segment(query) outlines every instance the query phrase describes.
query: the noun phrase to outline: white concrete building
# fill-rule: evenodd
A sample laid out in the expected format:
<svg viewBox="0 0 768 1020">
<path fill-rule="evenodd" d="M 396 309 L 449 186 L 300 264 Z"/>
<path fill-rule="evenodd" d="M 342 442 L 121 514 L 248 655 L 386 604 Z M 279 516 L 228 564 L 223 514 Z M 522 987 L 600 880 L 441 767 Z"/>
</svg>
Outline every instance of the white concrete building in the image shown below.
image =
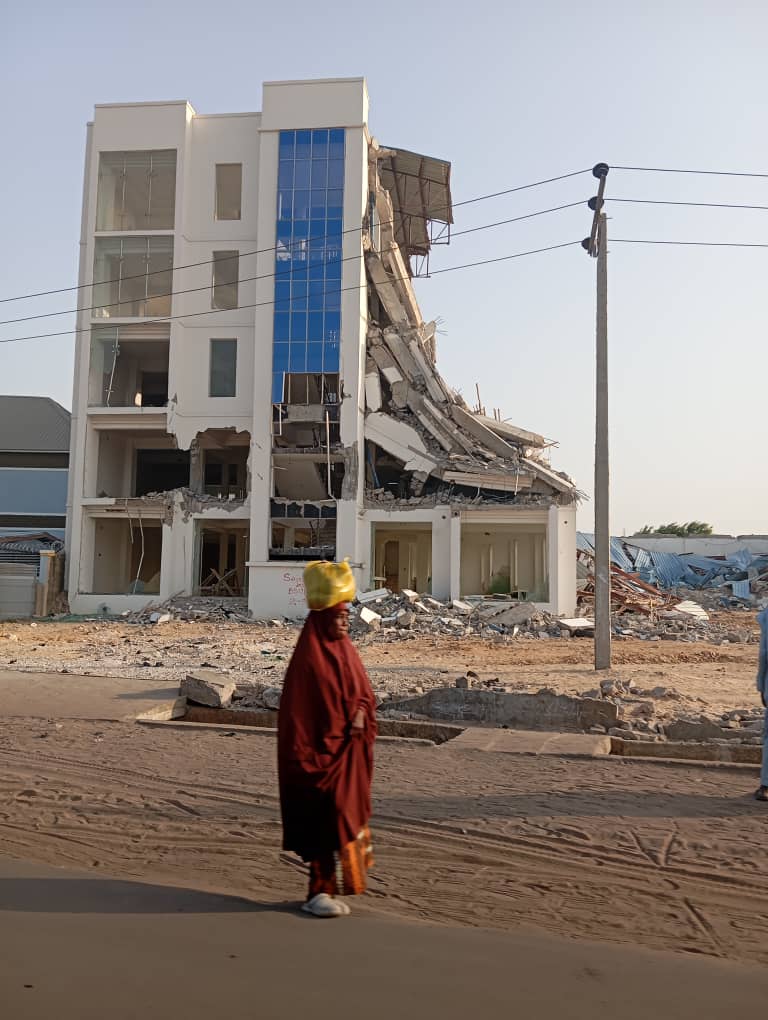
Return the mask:
<svg viewBox="0 0 768 1020">
<path fill-rule="evenodd" d="M 423 323 L 410 278 L 429 253 L 434 227 L 448 237 L 451 223 L 450 163 L 379 145 L 368 131 L 368 93 L 363 79 L 265 83 L 260 114 L 198 115 L 187 102 L 99 105 L 88 128 L 81 238 L 81 295 L 75 368 L 68 508 L 69 598 L 74 612 L 121 611 L 180 594 L 246 596 L 255 616 L 298 615 L 304 608 L 301 574 L 307 559 L 348 557 L 361 587 L 416 588 L 442 598 L 502 592 L 536 601 L 561 614 L 575 608 L 575 486 L 549 466 L 544 438 L 471 411 L 436 372 L 435 323 Z"/>
</svg>

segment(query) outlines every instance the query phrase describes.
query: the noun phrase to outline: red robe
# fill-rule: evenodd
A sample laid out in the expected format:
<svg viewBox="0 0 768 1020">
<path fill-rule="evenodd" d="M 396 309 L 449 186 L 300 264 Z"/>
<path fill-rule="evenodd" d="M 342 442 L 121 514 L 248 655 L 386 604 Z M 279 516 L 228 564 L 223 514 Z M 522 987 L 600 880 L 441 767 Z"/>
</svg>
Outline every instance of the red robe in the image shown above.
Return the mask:
<svg viewBox="0 0 768 1020">
<path fill-rule="evenodd" d="M 278 720 L 278 768 L 283 827 L 283 849 L 296 852 L 306 861 L 315 860 L 352 842 L 369 822 L 371 811 L 371 786 L 373 766 L 373 746 L 376 734 L 375 700 L 365 669 L 349 637 L 333 638 L 334 618 L 343 607 L 337 606 L 327 610 L 309 612 L 286 673 Z M 353 732 L 351 722 L 359 708 L 365 714 L 365 729 Z"/>
</svg>

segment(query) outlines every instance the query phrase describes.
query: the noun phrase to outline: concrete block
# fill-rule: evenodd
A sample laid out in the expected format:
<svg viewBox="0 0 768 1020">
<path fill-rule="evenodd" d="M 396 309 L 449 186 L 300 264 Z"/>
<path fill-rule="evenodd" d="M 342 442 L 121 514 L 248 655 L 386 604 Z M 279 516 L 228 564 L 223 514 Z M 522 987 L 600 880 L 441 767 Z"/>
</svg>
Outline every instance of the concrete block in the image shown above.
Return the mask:
<svg viewBox="0 0 768 1020">
<path fill-rule="evenodd" d="M 366 592 L 358 592 L 356 596 L 357 601 L 363 605 L 381 598 L 389 597 L 391 594 L 390 590 L 386 588 L 381 588 Z"/>
<path fill-rule="evenodd" d="M 226 708 L 231 704 L 236 688 L 236 684 L 208 671 L 202 670 L 187 675 L 180 685 L 180 696 L 186 697 L 189 702 L 207 707 L 218 708 Z"/>
<path fill-rule="evenodd" d="M 414 603 L 419 601 L 419 594 L 409 589 L 401 589 L 401 593 L 410 603 Z"/>
<path fill-rule="evenodd" d="M 472 605 L 461 600 L 452 600 L 452 608 L 461 615 L 465 616 L 469 616 L 473 613 L 474 609 Z"/>
<path fill-rule="evenodd" d="M 500 603 L 496 605 L 484 605 L 481 610 L 481 616 L 486 623 L 498 626 L 511 627 L 523 625 L 529 621 L 538 611 L 535 605 L 529 602 L 521 603 Z"/>
<path fill-rule="evenodd" d="M 371 629 L 378 629 L 381 625 L 382 617 L 377 613 L 363 605 L 360 611 L 360 619 Z"/>
<path fill-rule="evenodd" d="M 546 693 L 535 694 L 452 688 L 433 689 L 422 696 L 388 704 L 388 710 L 415 714 L 452 722 L 473 722 L 506 726 L 519 729 L 588 732 L 591 727 L 599 725 L 608 730 L 616 726 L 619 712 L 615 704 L 606 701 Z"/>
</svg>

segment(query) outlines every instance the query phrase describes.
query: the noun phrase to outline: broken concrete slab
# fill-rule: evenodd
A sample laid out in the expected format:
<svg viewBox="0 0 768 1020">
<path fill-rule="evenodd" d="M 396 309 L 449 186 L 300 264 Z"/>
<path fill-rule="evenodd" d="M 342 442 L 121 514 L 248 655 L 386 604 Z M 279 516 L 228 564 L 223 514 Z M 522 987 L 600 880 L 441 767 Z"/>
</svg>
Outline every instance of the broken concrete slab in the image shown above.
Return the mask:
<svg viewBox="0 0 768 1020">
<path fill-rule="evenodd" d="M 360 611 L 360 619 L 371 629 L 378 629 L 381 625 L 382 617 L 377 613 L 365 606 L 363 606 Z"/>
<path fill-rule="evenodd" d="M 364 592 L 358 592 L 355 600 L 363 605 L 381 598 L 385 598 L 391 596 L 391 591 L 386 588 L 382 588 Z"/>
<path fill-rule="evenodd" d="M 236 685 L 234 681 L 226 680 L 215 673 L 205 670 L 200 670 L 193 673 L 189 673 L 181 683 L 180 690 L 180 696 L 185 696 L 189 702 L 207 707 L 218 708 L 225 708 L 230 706 L 236 690 Z"/>
<path fill-rule="evenodd" d="M 528 622 L 538 611 L 537 607 L 531 602 L 515 603 L 498 602 L 500 603 L 487 603 L 480 609 L 480 615 L 483 620 L 500 626 L 512 627 L 522 625 Z"/>
<path fill-rule="evenodd" d="M 665 726 L 665 732 L 669 740 L 681 742 L 692 741 L 703 741 L 715 739 L 731 739 L 740 737 L 742 732 L 738 729 L 730 729 L 721 726 L 704 716 L 700 716 L 698 720 L 691 720 L 679 719 Z"/>
<path fill-rule="evenodd" d="M 452 600 L 451 604 L 453 609 L 462 616 L 471 616 L 474 611 L 474 607 L 470 604 L 461 600 Z"/>
<path fill-rule="evenodd" d="M 433 689 L 422 696 L 397 702 L 388 702 L 387 710 L 454 722 L 474 722 L 508 726 L 514 728 L 536 730 L 576 731 L 587 732 L 592 726 L 601 725 L 608 729 L 617 725 L 619 710 L 615 704 L 606 701 L 545 693 L 533 694 L 452 688 Z"/>
<path fill-rule="evenodd" d="M 583 618 L 575 618 L 571 619 L 558 619 L 557 622 L 560 628 L 565 630 L 573 635 L 586 636 L 590 636 L 594 634 L 595 622 L 593 619 Z"/>
</svg>

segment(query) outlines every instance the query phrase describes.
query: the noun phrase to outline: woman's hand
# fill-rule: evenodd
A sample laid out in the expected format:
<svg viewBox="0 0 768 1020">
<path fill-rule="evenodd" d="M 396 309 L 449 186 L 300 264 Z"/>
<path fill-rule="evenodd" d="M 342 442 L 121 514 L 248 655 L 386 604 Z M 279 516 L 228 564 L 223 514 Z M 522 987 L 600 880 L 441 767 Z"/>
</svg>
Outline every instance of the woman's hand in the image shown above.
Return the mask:
<svg viewBox="0 0 768 1020">
<path fill-rule="evenodd" d="M 351 726 L 353 731 L 361 731 L 365 729 L 365 715 L 363 709 L 359 708 L 356 712 L 352 719 Z"/>
</svg>

